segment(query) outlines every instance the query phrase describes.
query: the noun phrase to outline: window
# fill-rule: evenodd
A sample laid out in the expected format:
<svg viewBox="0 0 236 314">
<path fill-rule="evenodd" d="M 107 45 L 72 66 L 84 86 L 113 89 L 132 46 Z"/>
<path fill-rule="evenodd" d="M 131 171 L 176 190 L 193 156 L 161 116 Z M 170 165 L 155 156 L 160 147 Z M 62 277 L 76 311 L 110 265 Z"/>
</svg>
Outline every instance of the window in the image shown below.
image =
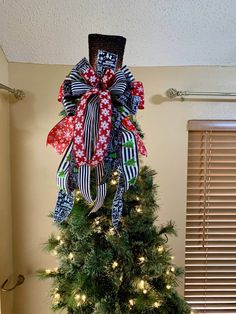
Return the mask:
<svg viewBox="0 0 236 314">
<path fill-rule="evenodd" d="M 185 265 L 185 298 L 192 308 L 194 313 L 210 313 L 214 314 L 223 313 L 236 313 L 236 121 L 197 121 L 193 120 L 188 123 L 189 138 L 188 141 L 188 164 L 186 242 Z"/>
</svg>

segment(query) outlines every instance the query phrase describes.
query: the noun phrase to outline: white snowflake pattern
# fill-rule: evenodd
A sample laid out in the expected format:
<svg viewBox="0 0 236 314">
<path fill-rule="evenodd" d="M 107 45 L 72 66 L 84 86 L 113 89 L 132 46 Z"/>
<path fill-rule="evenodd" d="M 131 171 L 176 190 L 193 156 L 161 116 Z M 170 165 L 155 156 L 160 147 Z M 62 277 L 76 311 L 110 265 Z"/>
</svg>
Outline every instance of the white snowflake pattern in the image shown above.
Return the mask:
<svg viewBox="0 0 236 314">
<path fill-rule="evenodd" d="M 75 127 L 76 130 L 80 130 L 82 127 L 82 123 L 78 122 Z"/>
<path fill-rule="evenodd" d="M 105 108 L 103 109 L 102 110 L 102 115 L 107 116 L 109 113 L 109 111 Z"/>
<path fill-rule="evenodd" d="M 103 135 L 101 136 L 100 137 L 99 142 L 103 144 L 104 143 L 107 141 L 107 136 Z"/>
<path fill-rule="evenodd" d="M 139 92 L 143 92 L 143 88 L 141 87 L 139 87 L 138 90 Z"/>
<path fill-rule="evenodd" d="M 108 127 L 108 123 L 105 121 L 104 120 L 101 124 L 101 128 L 104 130 L 106 130 Z"/>
<path fill-rule="evenodd" d="M 79 110 L 77 113 L 77 114 L 80 118 L 83 114 L 83 110 Z"/>
<path fill-rule="evenodd" d="M 104 104 L 108 104 L 109 102 L 110 101 L 106 98 L 104 98 L 100 101 Z"/>
<path fill-rule="evenodd" d="M 77 150 L 75 154 L 77 158 L 78 157 L 83 157 L 84 156 L 84 152 L 81 150 Z"/>
<path fill-rule="evenodd" d="M 97 156 L 99 156 L 99 157 L 103 155 L 104 151 L 103 149 L 98 149 L 97 152 Z"/>
<path fill-rule="evenodd" d="M 75 139 L 75 143 L 77 144 L 81 144 L 82 140 L 82 137 L 80 136 L 76 136 Z"/>
<path fill-rule="evenodd" d="M 81 99 L 80 104 L 80 105 L 84 105 L 86 103 L 86 99 L 85 98 Z"/>
<path fill-rule="evenodd" d="M 57 136 L 61 136 L 62 135 L 62 131 L 61 130 L 57 130 L 56 133 Z"/>
<path fill-rule="evenodd" d="M 71 132 L 70 131 L 66 131 L 64 134 L 64 136 L 66 139 L 70 139 L 71 135 Z"/>
<path fill-rule="evenodd" d="M 96 82 L 96 76 L 94 75 L 90 77 L 90 81 L 93 83 Z"/>
<path fill-rule="evenodd" d="M 104 92 L 101 92 L 102 97 L 103 96 L 107 96 L 108 93 L 106 91 L 102 91 Z"/>
<path fill-rule="evenodd" d="M 106 133 L 107 136 L 111 135 L 110 134 L 110 130 L 107 130 Z"/>
</svg>

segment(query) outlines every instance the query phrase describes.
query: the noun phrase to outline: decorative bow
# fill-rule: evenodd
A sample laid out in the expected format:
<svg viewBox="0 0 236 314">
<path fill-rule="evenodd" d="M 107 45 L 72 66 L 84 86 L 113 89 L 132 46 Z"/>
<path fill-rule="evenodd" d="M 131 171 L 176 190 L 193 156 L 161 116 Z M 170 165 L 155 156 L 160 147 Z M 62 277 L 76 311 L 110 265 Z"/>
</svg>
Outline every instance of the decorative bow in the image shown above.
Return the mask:
<svg viewBox="0 0 236 314">
<path fill-rule="evenodd" d="M 53 146 L 60 155 L 68 148 L 58 169 L 57 184 L 60 189 L 54 219 L 61 222 L 68 216 L 73 205 L 73 198 L 72 194 L 75 189 L 79 188 L 84 198 L 90 203 L 94 203 L 93 211 L 98 210 L 103 204 L 106 194 L 106 183 L 113 170 L 119 169 L 120 176 L 119 185 L 113 203 L 113 225 L 117 227 L 122 210 L 123 203 L 122 199 L 124 191 L 128 189 L 130 184 L 134 184 L 138 173 L 138 149 L 142 155 L 147 155 L 146 149 L 135 127 L 129 119 L 129 115 L 136 114 L 138 108 L 143 110 L 144 104 L 143 86 L 141 82 L 136 82 L 126 66 L 115 72 L 110 68 L 105 69 L 99 77 L 84 57 L 72 70 L 60 87 L 58 98 L 63 104 L 67 114 L 48 134 L 47 143 Z M 94 202 L 90 193 L 90 170 L 92 166 L 96 168 L 97 178 L 97 196 Z"/>
</svg>

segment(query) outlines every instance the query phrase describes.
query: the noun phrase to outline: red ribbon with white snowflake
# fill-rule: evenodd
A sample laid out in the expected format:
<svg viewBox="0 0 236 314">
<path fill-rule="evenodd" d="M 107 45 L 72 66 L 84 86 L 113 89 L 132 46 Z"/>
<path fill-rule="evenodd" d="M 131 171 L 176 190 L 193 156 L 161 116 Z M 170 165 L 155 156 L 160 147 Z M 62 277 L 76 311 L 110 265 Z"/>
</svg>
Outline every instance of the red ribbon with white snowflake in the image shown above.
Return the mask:
<svg viewBox="0 0 236 314">
<path fill-rule="evenodd" d="M 107 69 L 103 77 L 99 79 L 92 68 L 88 68 L 82 75 L 87 84 L 91 85 L 91 89 L 83 94 L 77 108 L 76 115 L 72 117 L 67 116 L 63 119 L 50 131 L 47 139 L 47 143 L 53 146 L 59 154 L 62 154 L 68 146 L 72 139 L 73 141 L 73 150 L 76 163 L 78 167 L 85 164 L 92 166 L 95 166 L 102 162 L 106 153 L 107 146 L 109 142 L 111 127 L 112 105 L 111 96 L 108 87 L 111 86 L 115 78 L 115 74 L 113 70 Z M 89 161 L 85 150 L 84 136 L 84 128 L 85 112 L 89 99 L 93 95 L 98 95 L 100 105 L 100 109 L 98 127 L 98 132 L 96 141 L 96 145 L 93 156 Z M 62 87 L 59 94 L 60 100 L 62 97 Z"/>
</svg>

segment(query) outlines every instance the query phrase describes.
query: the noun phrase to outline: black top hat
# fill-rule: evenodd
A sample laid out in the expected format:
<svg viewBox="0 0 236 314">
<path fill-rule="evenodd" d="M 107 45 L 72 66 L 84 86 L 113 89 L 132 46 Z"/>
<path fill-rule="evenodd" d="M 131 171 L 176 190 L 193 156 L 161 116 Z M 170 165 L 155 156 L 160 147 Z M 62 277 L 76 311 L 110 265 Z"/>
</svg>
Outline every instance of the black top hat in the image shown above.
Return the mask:
<svg viewBox="0 0 236 314">
<path fill-rule="evenodd" d="M 97 55 L 99 49 L 100 50 L 104 50 L 115 54 L 118 55 L 118 61 L 117 59 L 116 69 L 118 69 L 122 67 L 123 56 L 126 42 L 126 38 L 125 38 L 121 36 L 108 35 L 96 34 L 89 34 L 88 38 L 89 44 L 89 61 L 91 65 L 95 68 L 96 68 Z"/>
</svg>

